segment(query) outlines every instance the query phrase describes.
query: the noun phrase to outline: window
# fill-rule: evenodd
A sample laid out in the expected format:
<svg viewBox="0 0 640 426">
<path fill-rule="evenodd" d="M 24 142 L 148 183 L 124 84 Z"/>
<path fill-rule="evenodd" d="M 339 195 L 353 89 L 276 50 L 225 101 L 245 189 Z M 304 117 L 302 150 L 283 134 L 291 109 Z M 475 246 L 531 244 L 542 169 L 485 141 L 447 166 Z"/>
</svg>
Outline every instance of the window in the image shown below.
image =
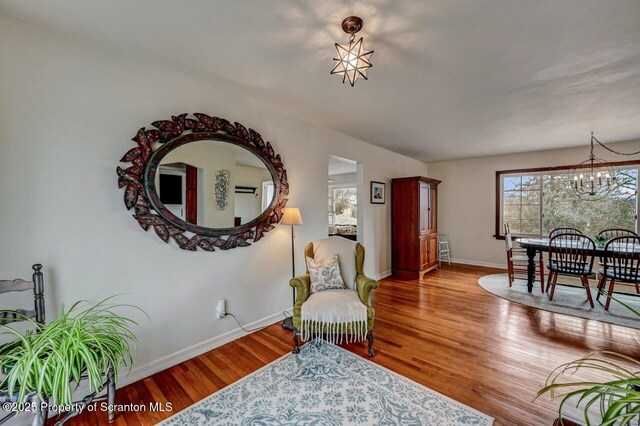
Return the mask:
<svg viewBox="0 0 640 426">
<path fill-rule="evenodd" d="M 357 225 L 357 188 L 355 187 L 333 188 L 328 188 L 328 211 L 329 225 Z"/>
<path fill-rule="evenodd" d="M 503 223 L 509 223 L 512 233 L 517 234 L 528 234 L 539 235 L 541 227 L 541 203 L 542 197 L 541 176 L 533 175 L 517 175 L 503 177 Z"/>
<path fill-rule="evenodd" d="M 262 184 L 262 206 L 261 204 L 262 210 L 260 211 L 264 212 L 270 205 L 273 200 L 274 194 L 274 186 L 273 181 L 264 181 Z"/>
<path fill-rule="evenodd" d="M 640 166 L 636 165 L 620 166 L 616 177 L 620 183 L 618 188 L 603 199 L 596 201 L 584 200 L 576 197 L 568 185 L 567 175 L 569 168 L 534 169 L 519 171 L 496 172 L 496 184 L 498 201 L 496 215 L 496 236 L 504 236 L 504 224 L 508 223 L 513 234 L 538 236 L 547 235 L 552 230 L 559 227 L 570 227 L 579 229 L 586 234 L 592 236 L 606 228 L 622 228 L 637 231 L 638 191 L 638 173 Z"/>
</svg>

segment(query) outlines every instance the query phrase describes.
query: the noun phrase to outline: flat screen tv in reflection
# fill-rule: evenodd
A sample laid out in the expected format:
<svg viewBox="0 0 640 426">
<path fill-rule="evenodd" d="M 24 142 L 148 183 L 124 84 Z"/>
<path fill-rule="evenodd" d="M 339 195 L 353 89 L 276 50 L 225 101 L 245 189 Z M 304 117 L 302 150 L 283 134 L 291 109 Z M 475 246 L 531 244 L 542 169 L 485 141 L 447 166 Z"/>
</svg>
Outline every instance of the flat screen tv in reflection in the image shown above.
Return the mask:
<svg viewBox="0 0 640 426">
<path fill-rule="evenodd" d="M 159 181 L 160 191 L 160 199 L 163 204 L 182 204 L 182 181 L 183 177 L 181 175 L 167 174 L 162 174 L 161 172 Z"/>
</svg>

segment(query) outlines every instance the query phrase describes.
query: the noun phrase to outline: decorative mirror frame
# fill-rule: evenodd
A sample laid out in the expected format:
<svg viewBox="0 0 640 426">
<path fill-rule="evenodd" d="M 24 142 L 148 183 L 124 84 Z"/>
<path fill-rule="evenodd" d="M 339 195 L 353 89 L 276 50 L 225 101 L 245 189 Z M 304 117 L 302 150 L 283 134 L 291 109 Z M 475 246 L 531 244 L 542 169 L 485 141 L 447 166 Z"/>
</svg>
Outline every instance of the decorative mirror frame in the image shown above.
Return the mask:
<svg viewBox="0 0 640 426">
<path fill-rule="evenodd" d="M 133 164 L 125 169 L 117 166 L 118 188 L 124 188 L 124 203 L 128 211 L 134 209 L 134 217 L 146 232 L 152 226 L 158 236 L 167 244 L 172 238 L 181 249 L 195 251 L 199 248 L 206 251 L 224 250 L 250 245 L 249 240 L 258 241 L 281 220 L 287 201 L 289 186 L 286 173 L 280 155 L 275 153 L 270 143 L 265 143 L 259 133 L 236 122 L 232 123 L 224 119 L 194 112 L 193 118 L 189 118 L 187 112 L 166 120 L 152 122 L 153 129 L 141 128 L 132 140 L 138 145 L 126 153 L 119 162 Z M 261 159 L 269 171 L 274 182 L 274 198 L 269 207 L 256 218 L 245 224 L 231 228 L 209 228 L 188 223 L 172 214 L 161 202 L 155 188 L 155 174 L 162 159 L 166 154 L 182 145 L 201 140 L 212 140 L 224 142 L 244 148 Z M 189 237 L 186 233 L 194 234 Z"/>
</svg>

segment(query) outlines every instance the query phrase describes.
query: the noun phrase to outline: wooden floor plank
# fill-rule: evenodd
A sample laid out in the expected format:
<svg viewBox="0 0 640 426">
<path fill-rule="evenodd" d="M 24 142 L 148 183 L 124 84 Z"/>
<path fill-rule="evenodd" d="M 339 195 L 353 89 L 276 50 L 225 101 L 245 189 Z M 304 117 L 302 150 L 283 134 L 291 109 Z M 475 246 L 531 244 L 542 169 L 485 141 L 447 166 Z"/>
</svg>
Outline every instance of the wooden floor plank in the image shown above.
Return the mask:
<svg viewBox="0 0 640 426">
<path fill-rule="evenodd" d="M 499 270 L 469 266 L 453 265 L 429 274 L 422 281 L 387 278 L 373 294 L 373 304 L 376 310 L 376 356 L 371 360 L 430 388 L 496 418 L 496 425 L 550 425 L 557 414 L 557 403 L 545 397 L 533 401 L 536 393 L 553 367 L 596 350 L 618 351 L 635 357 L 640 338 L 639 330 L 539 310 L 507 301 L 490 294 L 477 285 L 477 278 Z M 206 353 L 141 381 L 118 390 L 118 404 L 172 401 L 175 410 L 181 409 L 232 383 L 290 351 L 292 341 L 289 333 L 276 324 Z M 154 412 L 119 413 L 118 425 L 151 425 L 171 415 L 175 412 Z M 86 412 L 67 423 L 71 425 L 92 424 L 106 424 L 107 414 Z M 366 344 L 344 344 L 344 348 L 366 358 Z"/>
</svg>

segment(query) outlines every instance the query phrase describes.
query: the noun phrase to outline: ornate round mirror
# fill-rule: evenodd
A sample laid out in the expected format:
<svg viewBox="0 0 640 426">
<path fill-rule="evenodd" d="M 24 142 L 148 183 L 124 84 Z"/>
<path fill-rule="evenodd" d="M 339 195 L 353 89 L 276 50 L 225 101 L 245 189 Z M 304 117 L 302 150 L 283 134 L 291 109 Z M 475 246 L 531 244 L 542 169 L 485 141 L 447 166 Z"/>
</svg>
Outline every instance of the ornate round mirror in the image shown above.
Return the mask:
<svg viewBox="0 0 640 426">
<path fill-rule="evenodd" d="M 184 114 L 151 124 L 157 129 L 140 129 L 133 140 L 139 145 L 125 154 L 121 161 L 132 163 L 127 169 L 117 168 L 119 188 L 125 187 L 124 200 L 127 209 L 135 209 L 134 217 L 145 231 L 152 226 L 157 235 L 167 243 L 171 238 L 184 250 L 200 249 L 211 251 L 250 245 L 250 240 L 257 241 L 280 221 L 287 200 L 288 182 L 280 156 L 275 154 L 270 142 L 264 142 L 258 133 L 236 122 L 232 124 L 226 120 L 197 113 L 191 118 Z"/>
</svg>

